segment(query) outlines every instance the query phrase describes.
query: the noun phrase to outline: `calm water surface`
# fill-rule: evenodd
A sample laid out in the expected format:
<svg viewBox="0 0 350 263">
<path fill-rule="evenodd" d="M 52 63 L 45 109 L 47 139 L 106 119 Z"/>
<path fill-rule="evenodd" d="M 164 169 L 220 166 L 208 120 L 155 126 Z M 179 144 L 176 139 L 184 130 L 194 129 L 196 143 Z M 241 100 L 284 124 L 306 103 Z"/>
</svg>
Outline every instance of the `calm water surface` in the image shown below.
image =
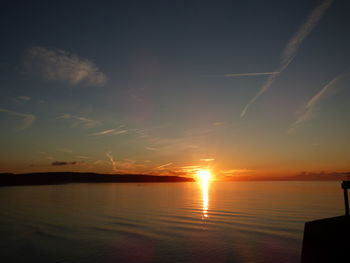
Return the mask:
<svg viewBox="0 0 350 263">
<path fill-rule="evenodd" d="M 338 182 L 213 182 L 209 184 L 189 183 L 114 184 L 74 184 L 51 186 L 8 187 L 0 189 L 0 262 L 235 262 L 239 263 L 286 262 L 299 262 L 300 258 L 304 223 L 306 221 L 343 214 L 342 193 Z"/>
</svg>

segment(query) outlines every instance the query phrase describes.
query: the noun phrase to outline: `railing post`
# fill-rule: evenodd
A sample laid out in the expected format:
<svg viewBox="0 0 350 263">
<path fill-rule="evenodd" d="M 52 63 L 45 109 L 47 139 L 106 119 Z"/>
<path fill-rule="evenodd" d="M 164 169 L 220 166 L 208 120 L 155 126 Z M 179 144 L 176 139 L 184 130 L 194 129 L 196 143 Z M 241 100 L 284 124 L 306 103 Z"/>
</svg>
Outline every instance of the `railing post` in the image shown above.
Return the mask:
<svg viewBox="0 0 350 263">
<path fill-rule="evenodd" d="M 349 216 L 349 207 L 348 196 L 347 189 L 344 189 L 344 193 L 345 209 L 345 215 L 348 216 Z"/>
<path fill-rule="evenodd" d="M 343 181 L 342 186 L 344 193 L 345 210 L 345 216 L 349 216 L 349 206 L 348 193 L 348 189 L 350 186 L 350 181 Z"/>
</svg>

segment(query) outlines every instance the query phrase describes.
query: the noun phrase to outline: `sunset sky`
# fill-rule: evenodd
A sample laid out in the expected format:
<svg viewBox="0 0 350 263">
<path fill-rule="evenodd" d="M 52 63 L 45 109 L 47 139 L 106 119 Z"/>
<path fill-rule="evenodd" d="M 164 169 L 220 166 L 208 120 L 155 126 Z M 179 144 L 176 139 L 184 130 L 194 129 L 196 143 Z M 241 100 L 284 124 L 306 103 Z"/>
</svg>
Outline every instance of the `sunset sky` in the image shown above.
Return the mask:
<svg viewBox="0 0 350 263">
<path fill-rule="evenodd" d="M 350 124 L 349 120 L 350 106 L 350 2 L 346 0 L 280 0 L 202 1 L 3 1 L 0 11 L 1 42 L 0 57 L 0 172 L 85 171 L 108 173 L 139 173 L 173 175 L 191 174 L 200 168 L 210 168 L 216 176 L 282 176 L 310 172 L 345 172 L 350 170 Z"/>
</svg>

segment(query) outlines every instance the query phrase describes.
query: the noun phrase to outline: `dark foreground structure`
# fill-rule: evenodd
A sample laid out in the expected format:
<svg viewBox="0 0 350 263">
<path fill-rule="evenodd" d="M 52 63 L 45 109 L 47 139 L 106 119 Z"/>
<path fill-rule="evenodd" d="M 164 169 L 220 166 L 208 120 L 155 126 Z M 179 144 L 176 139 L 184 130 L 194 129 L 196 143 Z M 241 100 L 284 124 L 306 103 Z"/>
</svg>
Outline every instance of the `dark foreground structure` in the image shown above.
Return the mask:
<svg viewBox="0 0 350 263">
<path fill-rule="evenodd" d="M 147 175 L 125 174 L 105 174 L 89 173 L 67 172 L 48 172 L 46 173 L 15 174 L 0 174 L 0 186 L 9 186 L 42 185 L 67 184 L 68 183 L 144 183 L 180 182 L 192 182 L 195 181 L 191 178 L 182 177 L 178 176 L 159 176 Z"/>
<path fill-rule="evenodd" d="M 343 181 L 342 186 L 344 191 L 345 207 L 345 216 L 317 220 L 305 223 L 304 235 L 302 253 L 301 263 L 340 262 L 348 262 L 350 254 L 350 224 L 349 207 L 347 191 L 350 187 L 350 181 Z"/>
</svg>

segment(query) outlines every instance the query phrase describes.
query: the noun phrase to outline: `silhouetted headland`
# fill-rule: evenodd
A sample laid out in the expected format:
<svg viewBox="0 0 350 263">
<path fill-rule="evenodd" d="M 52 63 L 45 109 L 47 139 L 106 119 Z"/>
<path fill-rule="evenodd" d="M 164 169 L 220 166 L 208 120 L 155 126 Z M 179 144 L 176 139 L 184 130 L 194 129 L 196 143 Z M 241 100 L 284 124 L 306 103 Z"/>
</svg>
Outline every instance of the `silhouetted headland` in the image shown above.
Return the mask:
<svg viewBox="0 0 350 263">
<path fill-rule="evenodd" d="M 159 176 L 149 175 L 127 174 L 107 174 L 89 173 L 67 172 L 48 172 L 44 173 L 13 174 L 10 173 L 0 174 L 0 186 L 9 186 L 32 185 L 49 185 L 56 184 L 79 183 L 121 183 L 144 182 L 150 183 L 153 182 L 191 182 L 195 181 L 191 178 L 187 178 L 178 176 Z"/>
</svg>

